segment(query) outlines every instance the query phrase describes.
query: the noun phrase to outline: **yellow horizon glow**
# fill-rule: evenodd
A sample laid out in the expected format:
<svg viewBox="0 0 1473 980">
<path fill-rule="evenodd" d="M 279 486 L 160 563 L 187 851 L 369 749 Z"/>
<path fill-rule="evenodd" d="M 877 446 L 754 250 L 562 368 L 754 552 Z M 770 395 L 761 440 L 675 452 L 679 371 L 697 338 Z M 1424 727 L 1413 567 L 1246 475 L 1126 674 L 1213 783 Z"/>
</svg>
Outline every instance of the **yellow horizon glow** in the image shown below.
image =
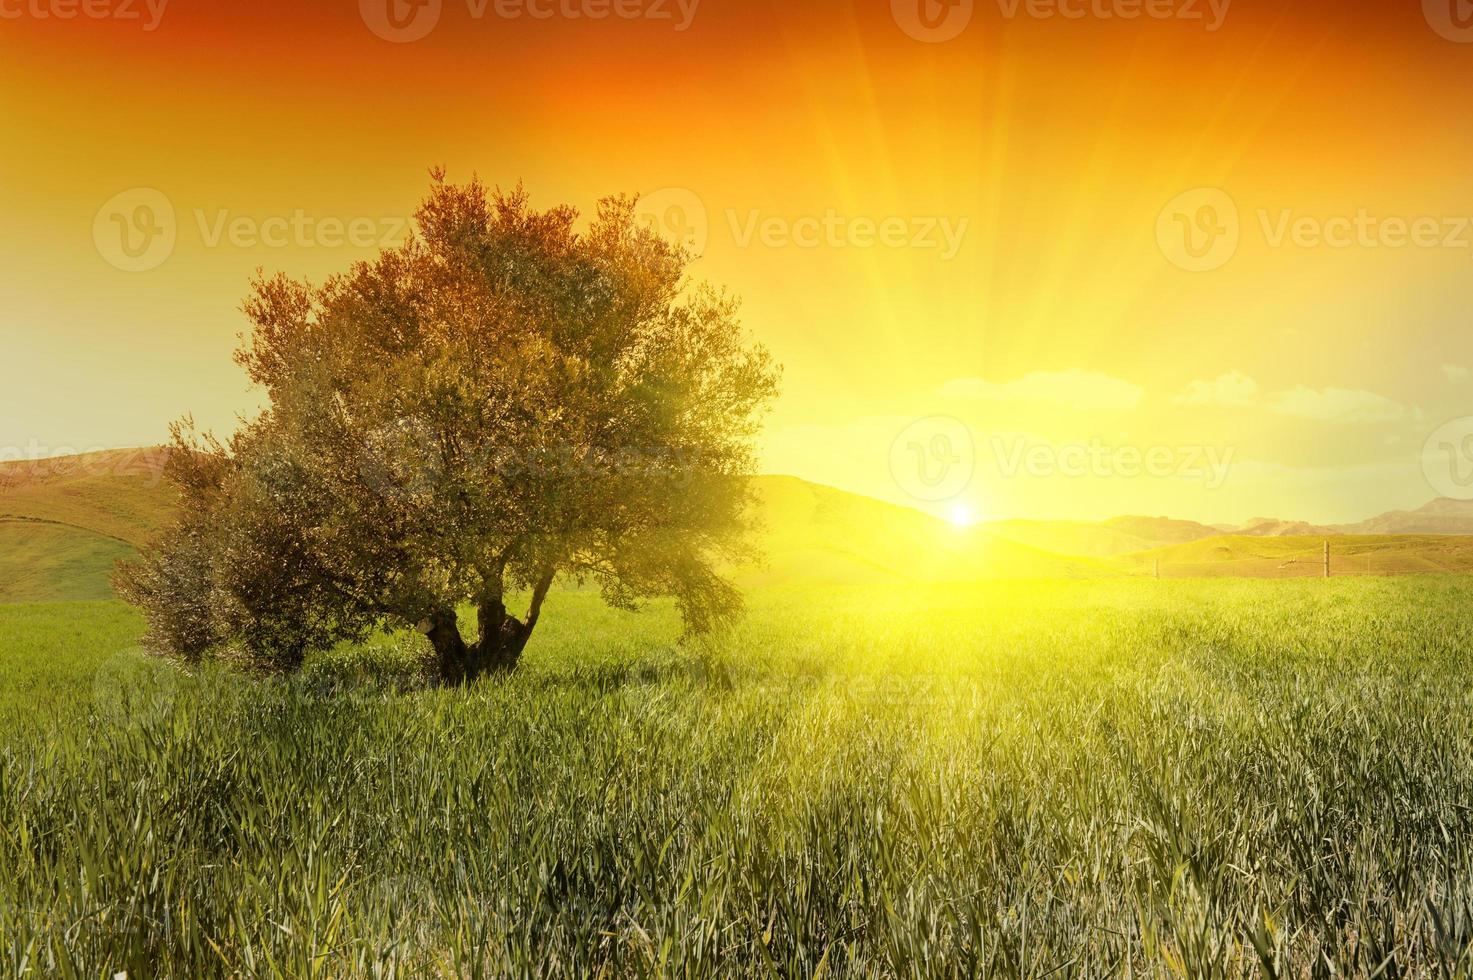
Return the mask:
<svg viewBox="0 0 1473 980">
<path fill-rule="evenodd" d="M 996 518 L 1091 519 L 1138 513 L 1234 524 L 1260 515 L 1330 523 L 1423 504 L 1436 493 L 1421 464 L 1431 432 L 1467 412 L 1473 369 L 1468 248 L 1311 244 L 1275 237 L 1282 222 L 1473 216 L 1473 188 L 1463 175 L 1473 140 L 1463 104 L 1428 95 L 1466 90 L 1473 58 L 1429 29 L 1416 8 L 1364 10 L 1347 23 L 1281 6 L 1234 4 L 1221 31 L 1187 23 L 1007 18 L 986 4 L 956 40 L 923 44 L 899 29 L 888 4 L 702 5 L 686 31 L 654 23 L 562 19 L 475 22 L 453 4 L 423 41 L 389 45 L 365 26 L 354 3 L 316 7 L 269 0 L 249 5 L 170 5 L 157 31 L 83 18 L 9 21 L 0 36 L 0 75 L 16 98 L 0 100 L 0 124 L 26 152 L 6 155 L 0 198 L 7 221 L 0 326 L 12 368 L 0 393 L 0 445 L 32 452 L 156 444 L 184 413 L 224 435 L 261 403 L 232 361 L 248 279 L 258 266 L 320 281 L 396 238 L 426 187 L 429 166 L 508 187 L 522 179 L 539 207 L 571 203 L 587 214 L 603 194 L 646 193 L 653 217 L 702 253 L 692 272 L 742 297 L 744 321 L 785 367 L 784 392 L 761 439 L 762 467 L 947 517 L 950 498 L 895 472 L 891 450 L 898 433 L 930 417 L 956 420 L 969 436 L 950 465 L 969 467 L 964 492 Z M 158 191 L 174 213 L 173 251 L 157 267 L 130 272 L 94 238 L 108 203 L 137 188 Z M 1206 271 L 1162 241 L 1178 206 L 1190 229 L 1214 189 L 1232 201 L 1241 238 L 1229 261 Z M 1226 478 L 1130 473 L 1129 457 L 1162 449 L 1231 452 Z M 323 229 L 359 218 L 383 233 L 364 247 Z M 364 66 L 414 87 L 364 86 Z M 240 61 L 243 36 L 260 60 Z"/>
</svg>

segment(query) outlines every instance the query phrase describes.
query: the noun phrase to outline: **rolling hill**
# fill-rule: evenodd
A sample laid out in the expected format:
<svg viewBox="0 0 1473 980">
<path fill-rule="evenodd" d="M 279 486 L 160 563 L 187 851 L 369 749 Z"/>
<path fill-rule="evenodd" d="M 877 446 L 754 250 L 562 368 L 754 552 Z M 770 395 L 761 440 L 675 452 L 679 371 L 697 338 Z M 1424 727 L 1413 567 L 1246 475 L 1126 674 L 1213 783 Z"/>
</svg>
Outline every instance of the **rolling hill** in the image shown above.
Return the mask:
<svg viewBox="0 0 1473 980">
<path fill-rule="evenodd" d="M 972 580 L 995 578 L 1078 578 L 1105 573 L 1093 562 L 1049 553 L 978 530 L 961 530 L 916 511 L 787 477 L 757 477 L 759 539 L 766 557 L 760 564 L 731 570 L 743 585 Z M 109 452 L 44 461 L 0 464 L 0 602 L 32 602 L 106 598 L 112 594 L 107 581 L 116 560 L 132 555 L 169 517 L 175 501 L 162 476 L 164 449 Z"/>
<path fill-rule="evenodd" d="M 1416 510 L 1391 512 L 1358 524 L 1327 527 L 1264 518 L 1231 532 L 1190 521 L 1147 517 L 1123 517 L 1100 522 L 1004 521 L 961 530 L 917 511 L 790 477 L 766 476 L 754 478 L 763 562 L 729 570 L 745 586 L 1063 578 L 1154 574 L 1158 560 L 1164 577 L 1231 576 L 1280 577 L 1322 575 L 1322 542 L 1332 540 L 1334 574 L 1394 574 L 1473 571 L 1473 503 L 1438 500 Z M 165 449 L 116 451 L 41 461 L 0 464 L 0 602 L 35 602 L 109 598 L 108 579 L 116 560 L 129 556 L 168 520 L 176 501 L 162 477 Z"/>
<path fill-rule="evenodd" d="M 174 497 L 163 480 L 162 471 L 167 451 L 158 448 L 141 450 L 121 450 L 33 461 L 0 463 L 0 519 L 21 519 L 71 527 L 136 546 L 142 544 L 168 517 L 174 506 Z"/>
<path fill-rule="evenodd" d="M 162 479 L 163 449 L 115 451 L 44 460 L 0 463 L 0 602 L 34 602 L 106 598 L 113 595 L 107 578 L 116 561 L 132 554 L 167 519 L 174 505 L 172 493 Z"/>
</svg>

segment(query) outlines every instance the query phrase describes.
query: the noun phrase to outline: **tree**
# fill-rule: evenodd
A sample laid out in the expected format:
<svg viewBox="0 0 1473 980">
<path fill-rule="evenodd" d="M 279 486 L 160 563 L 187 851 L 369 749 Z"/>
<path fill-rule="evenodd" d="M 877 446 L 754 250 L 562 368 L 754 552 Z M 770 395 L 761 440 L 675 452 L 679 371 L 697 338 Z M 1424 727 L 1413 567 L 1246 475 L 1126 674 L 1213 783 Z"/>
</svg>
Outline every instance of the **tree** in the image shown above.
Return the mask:
<svg viewBox="0 0 1473 980">
<path fill-rule="evenodd" d="M 607 198 L 582 234 L 572 207 L 534 211 L 523 190 L 490 193 L 477 182 L 457 187 L 436 170 L 410 240 L 321 285 L 258 275 L 244 308 L 254 329 L 236 358 L 269 398 L 269 407 L 225 444 L 176 425 L 169 470 L 185 501 L 176 525 L 116 578 L 122 593 L 145 612 L 154 646 L 188 658 L 230 644 L 284 670 L 298 666 L 309 651 L 383 627 L 414 626 L 429 638 L 444 682 L 456 685 L 516 665 L 557 577 L 597 584 L 610 604 L 631 609 L 650 596 L 673 596 L 690 633 L 708 632 L 740 611 L 740 596 L 717 569 L 747 554 L 748 490 L 759 417 L 776 393 L 778 372 L 766 351 L 744 337 L 733 298 L 685 279 L 689 257 L 637 221 L 633 199 Z M 476 638 L 467 642 L 456 619 L 461 603 L 477 609 Z M 507 607 L 518 592 L 527 598 L 520 617 Z"/>
</svg>

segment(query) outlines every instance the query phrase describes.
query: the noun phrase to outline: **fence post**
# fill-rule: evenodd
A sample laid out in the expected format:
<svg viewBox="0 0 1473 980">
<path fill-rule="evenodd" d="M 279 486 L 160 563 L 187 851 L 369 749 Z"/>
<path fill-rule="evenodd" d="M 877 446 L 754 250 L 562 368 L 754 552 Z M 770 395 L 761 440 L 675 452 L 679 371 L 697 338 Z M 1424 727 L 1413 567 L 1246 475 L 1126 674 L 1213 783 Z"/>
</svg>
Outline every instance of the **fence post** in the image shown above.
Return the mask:
<svg viewBox="0 0 1473 980">
<path fill-rule="evenodd" d="M 1158 580 L 1160 579 L 1160 560 L 1158 556 L 1154 563 L 1154 578 Z"/>
<path fill-rule="evenodd" d="M 1323 574 L 1326 579 L 1331 578 L 1330 543 L 1326 540 L 1323 546 Z"/>
</svg>

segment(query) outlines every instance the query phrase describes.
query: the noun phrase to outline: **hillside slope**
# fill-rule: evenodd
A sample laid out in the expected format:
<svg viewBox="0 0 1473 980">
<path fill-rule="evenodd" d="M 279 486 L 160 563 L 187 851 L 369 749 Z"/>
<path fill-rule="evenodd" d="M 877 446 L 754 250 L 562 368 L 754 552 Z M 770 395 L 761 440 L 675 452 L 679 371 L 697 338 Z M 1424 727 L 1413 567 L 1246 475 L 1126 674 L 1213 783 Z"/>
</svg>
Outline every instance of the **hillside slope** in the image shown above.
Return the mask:
<svg viewBox="0 0 1473 980">
<path fill-rule="evenodd" d="M 1224 534 L 1202 524 L 1165 518 L 1126 517 L 1102 522 L 1005 521 L 962 530 L 917 511 L 789 477 L 760 476 L 754 480 L 762 562 L 730 570 L 743 586 L 1034 579 L 1154 574 L 1158 559 L 1164 576 L 1292 577 L 1321 574 L 1323 540 L 1331 540 L 1335 574 L 1400 574 L 1426 572 L 1473 572 L 1473 537 L 1458 530 L 1473 530 L 1473 504 L 1441 500 L 1414 511 L 1388 513 L 1359 524 L 1292 534 L 1309 526 L 1283 522 L 1256 522 L 1253 531 Z M 42 461 L 0 464 L 0 603 L 104 598 L 112 594 L 107 581 L 117 560 L 129 556 L 170 518 L 176 500 L 162 477 L 164 449 L 122 451 Z M 1397 533 L 1348 534 L 1360 529 L 1395 528 Z M 1431 528 L 1440 533 L 1406 533 L 1402 528 Z"/>
<path fill-rule="evenodd" d="M 64 525 L 31 521 L 0 519 L 0 603 L 105 599 L 113 596 L 107 577 L 115 562 L 136 553 L 133 547 L 118 540 Z"/>
<path fill-rule="evenodd" d="M 162 471 L 167 451 L 158 448 L 142 450 L 121 450 L 43 460 L 0 463 L 0 518 L 20 518 L 68 526 L 137 546 L 143 544 L 152 533 L 167 520 L 174 506 L 174 496 L 163 480 Z"/>
<path fill-rule="evenodd" d="M 919 512 L 787 477 L 757 477 L 759 541 L 766 558 L 760 564 L 731 570 L 742 584 L 836 584 L 893 581 L 950 581 L 995 578 L 1079 577 L 1101 573 L 1090 563 L 1049 554 L 975 530 L 961 531 Z M 172 490 L 162 481 L 163 450 L 109 452 L 61 459 L 0 465 L 0 603 L 104 598 L 112 594 L 107 581 L 117 560 L 129 556 L 168 520 L 175 505 Z"/>
<path fill-rule="evenodd" d="M 44 460 L 0 463 L 0 602 L 37 602 L 108 598 L 113 594 L 107 580 L 117 560 L 130 556 L 168 518 L 175 504 L 172 492 L 162 480 L 163 449 L 115 451 Z"/>
</svg>

